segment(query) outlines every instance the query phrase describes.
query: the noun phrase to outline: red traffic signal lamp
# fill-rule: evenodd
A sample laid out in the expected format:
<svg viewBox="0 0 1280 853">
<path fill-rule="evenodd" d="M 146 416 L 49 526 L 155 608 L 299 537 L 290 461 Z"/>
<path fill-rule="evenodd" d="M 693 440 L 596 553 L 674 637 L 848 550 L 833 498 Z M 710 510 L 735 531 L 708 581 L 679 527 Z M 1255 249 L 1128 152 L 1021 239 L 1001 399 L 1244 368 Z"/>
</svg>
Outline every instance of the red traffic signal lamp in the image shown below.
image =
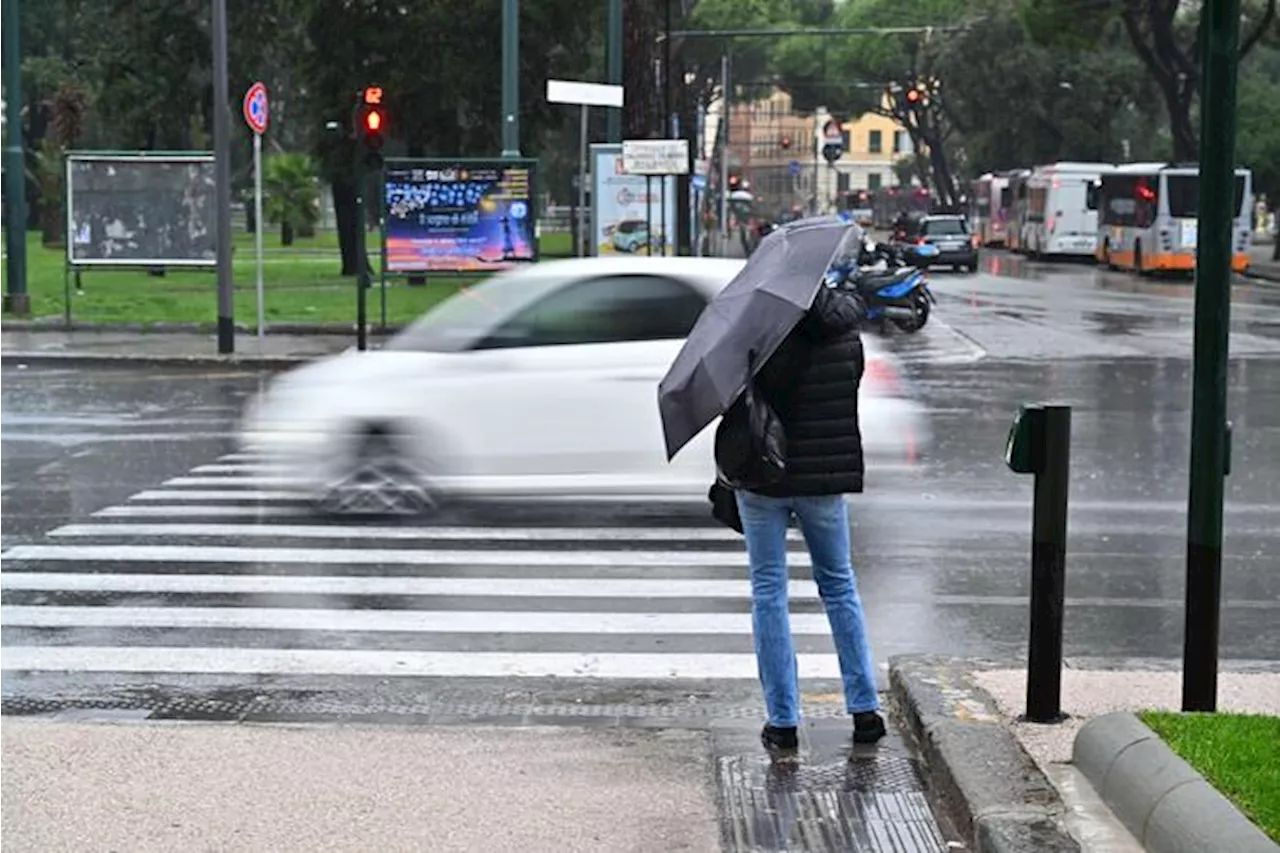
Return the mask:
<svg viewBox="0 0 1280 853">
<path fill-rule="evenodd" d="M 384 143 L 387 125 L 385 109 L 383 105 L 383 89 L 378 86 L 368 86 L 359 92 L 355 111 L 354 132 L 357 140 L 366 150 L 375 151 L 380 149 Z"/>
<path fill-rule="evenodd" d="M 780 147 L 784 150 L 789 150 L 792 145 L 792 138 L 788 135 L 783 135 L 780 141 Z"/>
</svg>

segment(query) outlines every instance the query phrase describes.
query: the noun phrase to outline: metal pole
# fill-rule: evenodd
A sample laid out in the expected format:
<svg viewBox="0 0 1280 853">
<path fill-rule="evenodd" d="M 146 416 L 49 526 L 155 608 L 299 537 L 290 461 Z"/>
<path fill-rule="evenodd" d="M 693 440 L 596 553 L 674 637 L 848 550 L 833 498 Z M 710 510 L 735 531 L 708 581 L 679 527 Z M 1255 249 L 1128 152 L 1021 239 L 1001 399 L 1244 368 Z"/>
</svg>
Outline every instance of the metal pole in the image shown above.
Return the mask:
<svg viewBox="0 0 1280 853">
<path fill-rule="evenodd" d="M 662 68 L 664 125 L 667 130 L 666 137 L 676 137 L 671 106 L 671 87 L 670 78 L 671 56 L 671 41 L 670 37 L 673 0 L 664 0 L 665 11 L 664 22 L 663 57 Z M 665 183 L 664 185 L 664 210 L 665 208 Z"/>
<path fill-rule="evenodd" d="M 1033 513 L 1031 590 L 1026 719 L 1032 722 L 1047 723 L 1060 721 L 1065 573 L 1071 418 L 1071 408 L 1064 405 L 1044 405 L 1036 414 L 1039 428 L 1033 444 L 1036 457 Z"/>
<path fill-rule="evenodd" d="M 264 342 L 265 330 L 264 282 L 263 275 L 263 218 L 262 203 L 263 199 L 262 178 L 262 145 L 261 134 L 253 133 L 254 174 L 255 192 L 254 200 L 255 206 L 255 240 L 258 335 L 260 344 Z"/>
<path fill-rule="evenodd" d="M 589 109 L 587 105 L 580 105 L 580 135 L 578 205 L 579 257 L 586 257 L 589 252 L 588 246 L 589 230 L 585 208 L 587 172 L 588 129 Z"/>
<path fill-rule="evenodd" d="M 674 178 L 669 179 L 667 175 L 661 175 L 659 179 L 661 189 L 660 208 L 660 232 L 661 236 L 660 251 L 661 255 L 666 256 L 666 250 L 668 242 L 668 231 L 667 210 L 668 184 L 669 180 L 674 183 Z"/>
<path fill-rule="evenodd" d="M 722 250 L 727 250 L 728 232 L 728 185 L 729 167 L 728 163 L 729 153 L 730 96 L 729 92 L 730 80 L 730 60 L 727 51 L 722 57 L 721 80 L 722 102 L 722 115 L 720 133 L 720 235 Z"/>
<path fill-rule="evenodd" d="M 1228 462 L 1228 435 L 1226 421 L 1230 286 L 1234 208 L 1237 64 L 1240 0 L 1222 0 L 1202 6 L 1203 50 L 1201 100 L 1199 220 L 1196 275 L 1191 438 L 1182 709 L 1188 712 L 1213 712 L 1216 707 L 1220 613 L 1224 485 Z"/>
<path fill-rule="evenodd" d="M 654 236 L 652 232 L 652 218 L 653 196 L 651 187 L 652 181 L 652 175 L 645 175 L 646 185 L 646 256 L 652 256 L 652 249 Z"/>
<path fill-rule="evenodd" d="M 622 48 L 623 24 L 622 0 L 607 0 L 606 60 L 608 85 L 623 86 L 623 52 Z M 606 141 L 614 144 L 622 142 L 621 110 L 612 108 L 607 111 Z"/>
<path fill-rule="evenodd" d="M 370 286 L 370 276 L 367 255 L 366 219 L 364 199 L 366 179 L 365 158 L 368 153 L 359 147 L 356 154 L 355 175 L 356 183 L 357 251 L 357 349 L 364 352 L 367 348 L 367 291 Z"/>
<path fill-rule="evenodd" d="M 4 309 L 19 316 L 26 316 L 31 312 L 26 273 L 26 236 L 27 215 L 22 111 L 23 101 L 21 81 L 20 28 L 20 0 L 3 0 L 3 72 L 6 101 L 6 135 L 3 152 L 4 172 L 4 195 L 7 209 L 5 289 Z"/>
<path fill-rule="evenodd" d="M 214 90 L 213 115 L 215 158 L 216 238 L 217 285 L 217 344 L 219 354 L 232 354 L 235 348 L 233 278 L 232 259 L 230 125 L 228 102 L 227 19 L 226 0 L 213 0 L 213 46 Z"/>
<path fill-rule="evenodd" d="M 502 101 L 503 121 L 502 126 L 503 158 L 520 158 L 519 132 L 519 0 L 503 0 L 502 13 Z"/>
</svg>

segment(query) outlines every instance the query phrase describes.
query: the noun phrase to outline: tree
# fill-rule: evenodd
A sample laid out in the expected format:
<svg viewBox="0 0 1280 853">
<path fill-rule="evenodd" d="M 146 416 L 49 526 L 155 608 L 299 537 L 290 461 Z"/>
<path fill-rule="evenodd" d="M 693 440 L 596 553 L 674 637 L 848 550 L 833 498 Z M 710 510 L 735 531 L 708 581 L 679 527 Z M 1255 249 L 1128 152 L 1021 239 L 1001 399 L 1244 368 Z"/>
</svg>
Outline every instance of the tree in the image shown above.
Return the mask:
<svg viewBox="0 0 1280 853">
<path fill-rule="evenodd" d="M 933 41 L 934 61 L 938 76 L 946 83 L 947 103 L 964 127 L 963 148 L 975 174 L 1061 160 L 1110 161 L 1158 156 L 1160 143 L 1155 132 L 1162 114 L 1152 108 L 1159 95 L 1130 46 L 1121 24 L 1113 20 L 1107 32 L 1094 33 L 1092 45 L 1082 46 L 1065 39 L 1051 44 L 1037 42 L 1024 24 L 1011 0 L 987 0 L 974 8 L 983 15 L 983 23 Z M 1000 44 L 1000 50 L 988 49 L 991 44 Z"/>
<path fill-rule="evenodd" d="M 872 112 L 893 118 L 909 132 L 916 151 L 927 157 L 929 182 L 942 205 L 955 205 L 960 197 L 952 163 L 962 126 L 949 104 L 951 87 L 939 75 L 930 41 L 943 37 L 942 28 L 964 24 L 968 13 L 964 0 L 925 0 L 904 8 L 888 0 L 869 0 L 861 3 L 846 3 L 835 6 L 828 26 L 847 28 L 919 27 L 920 34 L 860 35 L 830 39 L 819 37 L 796 37 L 779 41 L 772 55 L 779 71 L 781 84 L 794 94 L 808 92 L 803 98 L 811 105 L 817 91 L 829 107 L 849 116 Z M 904 95 L 913 88 L 924 93 L 924 97 L 912 103 Z M 940 28 L 935 35 L 929 28 Z"/>
<path fill-rule="evenodd" d="M 1086 9 L 1076 0 L 1028 0 L 1027 13 L 1035 31 L 1048 43 L 1060 38 L 1080 39 L 1079 33 L 1054 24 L 1073 17 L 1087 20 L 1090 32 L 1104 31 L 1107 17 L 1120 19 L 1137 55 L 1159 88 L 1168 117 L 1174 159 L 1183 163 L 1198 159 L 1198 136 L 1193 119 L 1193 106 L 1200 89 L 1202 2 L 1177 0 L 1097 0 Z M 1277 0 L 1254 0 L 1246 5 L 1238 58 L 1244 59 L 1274 25 Z"/>
<path fill-rule="evenodd" d="M 264 164 L 264 214 L 268 221 L 279 224 L 281 228 L 281 243 L 285 246 L 292 245 L 295 233 L 308 231 L 313 228 L 319 216 L 319 188 L 311 159 L 305 154 L 280 153 L 269 156 Z"/>
</svg>

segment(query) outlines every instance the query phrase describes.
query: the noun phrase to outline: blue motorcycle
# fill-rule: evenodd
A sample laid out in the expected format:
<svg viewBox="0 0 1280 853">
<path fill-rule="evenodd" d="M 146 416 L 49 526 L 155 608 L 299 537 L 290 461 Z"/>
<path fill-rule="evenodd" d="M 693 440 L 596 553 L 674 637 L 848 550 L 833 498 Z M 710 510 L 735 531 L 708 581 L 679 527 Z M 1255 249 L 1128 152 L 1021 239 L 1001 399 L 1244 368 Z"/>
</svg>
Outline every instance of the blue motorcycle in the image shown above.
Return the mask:
<svg viewBox="0 0 1280 853">
<path fill-rule="evenodd" d="M 889 322 L 904 332 L 912 333 L 924 327 L 928 320 L 931 308 L 936 301 L 923 270 L 912 266 L 900 266 L 883 270 L 865 269 L 853 263 L 834 266 L 828 273 L 826 283 L 830 286 L 852 289 L 860 296 L 867 307 L 866 320 L 882 332 L 886 331 Z"/>
</svg>

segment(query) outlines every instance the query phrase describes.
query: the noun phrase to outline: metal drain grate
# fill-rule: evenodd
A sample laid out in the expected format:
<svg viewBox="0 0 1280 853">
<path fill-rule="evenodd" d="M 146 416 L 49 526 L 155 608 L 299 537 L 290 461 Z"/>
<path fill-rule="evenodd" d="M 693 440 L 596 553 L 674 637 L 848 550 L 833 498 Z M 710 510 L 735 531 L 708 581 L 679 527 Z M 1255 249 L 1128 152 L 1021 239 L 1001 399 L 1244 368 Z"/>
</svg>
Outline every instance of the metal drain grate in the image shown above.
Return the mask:
<svg viewBox="0 0 1280 853">
<path fill-rule="evenodd" d="M 922 788 L 921 776 L 913 760 L 899 755 L 853 756 L 847 760 L 817 764 L 774 762 L 763 756 L 729 756 L 719 759 L 718 771 L 728 847 L 737 853 L 791 850 L 851 853 L 938 853 L 947 849 Z"/>
</svg>

